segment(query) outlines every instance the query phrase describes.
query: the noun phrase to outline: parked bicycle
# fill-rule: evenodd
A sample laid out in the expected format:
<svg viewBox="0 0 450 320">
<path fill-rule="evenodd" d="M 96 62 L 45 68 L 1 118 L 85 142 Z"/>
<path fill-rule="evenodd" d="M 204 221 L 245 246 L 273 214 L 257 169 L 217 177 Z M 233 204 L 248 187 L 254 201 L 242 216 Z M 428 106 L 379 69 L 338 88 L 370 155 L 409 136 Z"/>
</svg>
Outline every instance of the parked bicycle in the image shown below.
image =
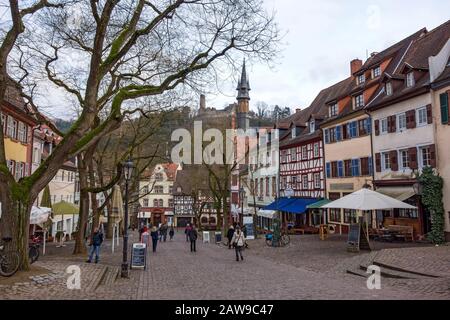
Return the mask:
<svg viewBox="0 0 450 320">
<path fill-rule="evenodd" d="M 278 240 L 277 246 L 283 247 L 289 244 L 290 242 L 290 238 L 288 234 L 284 232 L 282 232 Z M 269 246 L 273 246 L 274 237 L 272 232 L 267 234 L 266 235 L 266 244 Z"/>
<path fill-rule="evenodd" d="M 7 237 L 1 239 L 2 241 L 0 247 L 0 275 L 5 277 L 9 277 L 15 274 L 19 267 L 20 258 L 18 253 L 10 250 L 7 250 L 5 244 L 11 242 L 13 238 Z"/>
</svg>

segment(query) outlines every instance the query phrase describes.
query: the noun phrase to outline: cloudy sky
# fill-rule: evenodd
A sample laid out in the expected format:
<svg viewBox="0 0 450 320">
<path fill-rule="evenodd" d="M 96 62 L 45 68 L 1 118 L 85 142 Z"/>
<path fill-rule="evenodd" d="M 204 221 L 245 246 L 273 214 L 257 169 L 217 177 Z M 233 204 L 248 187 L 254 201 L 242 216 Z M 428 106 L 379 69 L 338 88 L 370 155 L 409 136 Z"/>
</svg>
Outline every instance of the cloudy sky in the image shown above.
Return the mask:
<svg viewBox="0 0 450 320">
<path fill-rule="evenodd" d="M 288 33 L 285 38 L 286 46 L 282 55 L 278 58 L 275 68 L 271 69 L 264 65 L 252 64 L 248 66 L 250 77 L 252 108 L 259 101 L 264 101 L 271 105 L 289 106 L 291 109 L 307 107 L 321 90 L 349 76 L 350 70 L 349 62 L 354 58 L 367 59 L 367 53 L 378 52 L 424 27 L 430 30 L 450 19 L 450 1 L 436 0 L 419 1 L 415 0 L 381 0 L 376 1 L 350 0 L 265 0 L 267 9 L 276 11 L 279 27 Z M 221 90 L 224 94 L 206 97 L 208 105 L 220 107 L 234 101 L 236 83 L 223 83 Z"/>
</svg>

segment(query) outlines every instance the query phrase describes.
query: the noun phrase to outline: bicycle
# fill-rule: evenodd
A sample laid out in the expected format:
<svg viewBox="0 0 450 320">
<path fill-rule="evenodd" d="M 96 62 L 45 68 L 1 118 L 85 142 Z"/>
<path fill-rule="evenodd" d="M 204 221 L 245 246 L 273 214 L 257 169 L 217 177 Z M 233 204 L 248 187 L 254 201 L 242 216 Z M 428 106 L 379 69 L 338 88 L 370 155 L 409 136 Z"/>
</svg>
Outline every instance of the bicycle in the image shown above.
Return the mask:
<svg viewBox="0 0 450 320">
<path fill-rule="evenodd" d="M 287 246 L 290 242 L 290 238 L 288 234 L 284 232 L 282 232 L 277 242 L 278 246 L 282 247 Z M 273 246 L 273 233 L 270 233 L 266 234 L 266 244 L 269 246 Z"/>
<path fill-rule="evenodd" d="M 8 237 L 4 237 L 6 238 L 2 238 L 2 243 L 0 246 L 0 275 L 5 277 L 9 277 L 15 274 L 17 271 L 19 267 L 20 258 L 18 253 L 13 251 L 6 251 L 5 247 L 5 243 L 13 241 L 12 240 L 12 238 Z"/>
</svg>

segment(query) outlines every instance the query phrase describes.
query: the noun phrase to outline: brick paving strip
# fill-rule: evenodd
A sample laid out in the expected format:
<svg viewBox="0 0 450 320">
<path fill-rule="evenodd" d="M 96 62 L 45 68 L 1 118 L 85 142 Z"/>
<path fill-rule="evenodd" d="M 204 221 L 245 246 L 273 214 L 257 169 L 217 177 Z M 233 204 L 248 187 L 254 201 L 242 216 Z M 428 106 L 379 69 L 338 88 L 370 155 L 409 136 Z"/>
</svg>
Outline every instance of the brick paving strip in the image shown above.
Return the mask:
<svg viewBox="0 0 450 320">
<path fill-rule="evenodd" d="M 341 247 L 341 242 L 322 243 L 307 237 L 293 238 L 291 247 L 278 249 L 261 246 L 262 239 L 250 242 L 250 249 L 244 251 L 244 262 L 235 262 L 234 251 L 215 244 L 203 244 L 198 241 L 198 252 L 191 253 L 182 233 L 177 233 L 174 242 L 158 243 L 157 254 L 149 253 L 148 266 L 147 270 L 131 270 L 129 279 L 123 279 L 119 276 L 121 256 L 121 249 L 111 254 L 109 242 L 105 242 L 99 264 L 85 264 L 86 257 L 66 255 L 57 252 L 40 260 L 36 264 L 49 270 L 49 274 L 55 274 L 54 279 L 38 278 L 25 285 L 17 285 L 0 288 L 0 299 L 178 299 L 182 300 L 201 299 L 333 299 L 449 299 L 441 282 L 420 282 L 422 290 L 410 291 L 411 284 L 383 281 L 382 290 L 367 290 L 365 278 L 352 276 L 345 273 L 344 269 L 351 264 L 363 263 L 365 254 L 354 256 L 335 248 L 326 252 L 329 256 L 322 254 L 316 246 Z M 67 275 L 64 270 L 70 265 L 78 265 L 81 269 L 81 290 L 68 290 L 66 284 Z M 395 251 L 388 251 L 391 256 L 396 257 Z M 437 258 L 432 264 L 438 266 Z M 442 254 L 448 257 L 445 249 Z M 423 252 L 427 253 L 429 248 L 425 248 Z M 409 257 L 413 251 L 403 257 Z M 66 251 L 70 253 L 70 247 Z"/>
</svg>

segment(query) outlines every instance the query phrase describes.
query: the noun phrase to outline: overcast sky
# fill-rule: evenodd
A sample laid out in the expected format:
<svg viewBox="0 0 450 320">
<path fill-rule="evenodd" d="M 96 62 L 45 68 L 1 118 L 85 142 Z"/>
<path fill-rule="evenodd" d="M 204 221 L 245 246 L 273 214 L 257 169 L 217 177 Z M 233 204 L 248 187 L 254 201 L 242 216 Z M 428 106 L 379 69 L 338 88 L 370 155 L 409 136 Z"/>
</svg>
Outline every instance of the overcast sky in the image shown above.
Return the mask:
<svg viewBox="0 0 450 320">
<path fill-rule="evenodd" d="M 366 59 L 368 53 L 379 52 L 424 27 L 430 30 L 450 19 L 450 1 L 436 0 L 419 1 L 415 0 L 389 0 L 373 1 L 351 0 L 265 0 L 268 10 L 276 10 L 278 24 L 287 34 L 284 40 L 287 44 L 274 70 L 264 65 L 252 64 L 248 66 L 251 89 L 251 105 L 253 109 L 258 101 L 264 101 L 271 105 L 289 106 L 291 109 L 307 107 L 321 90 L 349 76 L 350 72 L 350 61 L 355 58 Z M 207 105 L 220 108 L 224 105 L 233 102 L 236 95 L 236 83 L 224 83 L 221 91 L 227 95 L 207 96 Z"/>
</svg>

